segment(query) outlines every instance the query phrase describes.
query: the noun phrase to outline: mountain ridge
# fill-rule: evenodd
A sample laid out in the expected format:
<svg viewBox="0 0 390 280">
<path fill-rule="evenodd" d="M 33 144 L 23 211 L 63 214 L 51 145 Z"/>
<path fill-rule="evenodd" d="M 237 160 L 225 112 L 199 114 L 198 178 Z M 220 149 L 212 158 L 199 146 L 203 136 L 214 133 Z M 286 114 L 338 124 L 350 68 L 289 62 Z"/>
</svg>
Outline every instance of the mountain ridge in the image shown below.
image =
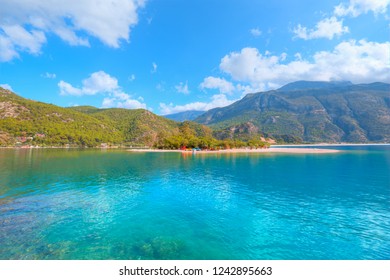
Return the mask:
<svg viewBox="0 0 390 280">
<path fill-rule="evenodd" d="M 344 82 L 340 84 L 321 82 L 321 88 L 310 88 L 306 85 L 317 83 L 309 82 L 301 82 L 297 84 L 289 84 L 277 90 L 248 94 L 240 100 L 226 107 L 212 109 L 200 116 L 194 121 L 211 126 L 215 131 L 231 130 L 244 123 L 249 123 L 254 125 L 260 133 L 277 138 L 282 135 L 288 135 L 296 137 L 305 142 L 360 142 L 364 143 L 371 142 L 390 142 L 390 84 L 383 83 L 359 84 L 355 85 Z"/>
<path fill-rule="evenodd" d="M 276 90 L 248 94 L 240 100 L 226 107 L 212 109 L 195 118 L 195 122 L 187 121 L 180 123 L 155 114 L 145 109 L 132 110 L 116 108 L 101 109 L 91 106 L 62 107 L 23 98 L 8 90 L 0 88 L 0 145 L 8 145 L 29 139 L 32 144 L 57 145 L 98 146 L 105 143 L 136 145 L 181 147 L 185 143 L 195 146 L 201 143 L 205 146 L 217 145 L 219 140 L 236 141 L 252 141 L 257 138 L 274 138 L 280 143 L 324 142 L 335 143 L 344 142 L 351 143 L 390 142 L 390 84 L 377 82 L 368 84 L 353 84 L 349 82 L 316 82 L 298 81 L 284 86 Z"/>
<path fill-rule="evenodd" d="M 297 81 L 289 83 L 277 89 L 279 91 L 296 90 L 311 89 L 330 88 L 335 87 L 348 86 L 353 85 L 352 82 L 348 81 L 332 81 L 328 82 L 322 81 L 311 81 L 299 80 L 301 81 Z"/>
<path fill-rule="evenodd" d="M 187 134 L 196 140 L 200 137 L 212 137 L 209 128 L 197 123 L 179 123 L 154 114 L 146 109 L 134 109 L 134 110 L 115 108 L 101 109 L 91 106 L 61 107 L 54 105 L 27 99 L 0 87 L 0 146 L 21 145 L 60 146 L 67 145 L 89 147 L 116 145 L 137 146 L 164 146 L 164 141 L 170 138 L 181 137 L 183 127 L 187 129 Z"/>
<path fill-rule="evenodd" d="M 187 111 L 185 111 L 177 113 L 171 114 L 163 115 L 163 117 L 176 121 L 182 122 L 183 121 L 191 121 L 195 119 L 199 116 L 205 113 L 207 111 L 189 110 Z"/>
</svg>

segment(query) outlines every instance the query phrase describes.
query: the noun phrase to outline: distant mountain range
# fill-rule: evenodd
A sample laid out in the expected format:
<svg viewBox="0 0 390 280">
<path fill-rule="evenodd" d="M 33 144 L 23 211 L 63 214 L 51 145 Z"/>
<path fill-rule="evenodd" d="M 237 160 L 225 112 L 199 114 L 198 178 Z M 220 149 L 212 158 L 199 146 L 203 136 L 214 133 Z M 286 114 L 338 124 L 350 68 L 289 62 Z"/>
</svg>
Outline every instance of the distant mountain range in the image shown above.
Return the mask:
<svg viewBox="0 0 390 280">
<path fill-rule="evenodd" d="M 285 137 L 298 141 L 311 142 L 357 142 L 361 143 L 372 142 L 390 142 L 390 84 L 383 83 L 361 84 L 355 85 L 349 82 L 315 82 L 299 81 L 287 85 L 277 90 L 248 94 L 242 99 L 226 107 L 212 109 L 195 119 L 196 122 L 210 126 L 219 137 L 240 137 L 247 135 L 261 133 L 278 139 Z"/>
<path fill-rule="evenodd" d="M 183 142 L 193 146 L 219 143 L 216 139 L 229 141 L 236 140 L 252 141 L 264 137 L 276 139 L 279 143 L 320 142 L 336 143 L 341 142 L 366 143 L 371 142 L 390 142 L 390 84 L 382 83 L 363 84 L 355 85 L 349 82 L 314 82 L 301 81 L 288 84 L 277 90 L 248 94 L 242 99 L 226 107 L 213 109 L 206 112 L 191 111 L 165 116 L 158 116 L 147 110 L 141 109 L 132 110 L 115 108 L 101 109 L 90 106 L 82 106 L 65 108 L 23 98 L 6 89 L 0 88 L 0 145 L 10 145 L 27 143 L 41 145 L 58 145 L 97 146 L 106 143 L 117 144 L 179 147 Z M 194 119 L 195 122 L 181 121 Z M 231 145 L 227 142 L 222 144 Z"/>
<path fill-rule="evenodd" d="M 195 119 L 201 115 L 205 113 L 205 111 L 201 111 L 189 110 L 190 111 L 186 111 L 173 114 L 164 115 L 163 117 L 176 121 L 180 122 L 185 121 L 191 121 Z"/>
</svg>

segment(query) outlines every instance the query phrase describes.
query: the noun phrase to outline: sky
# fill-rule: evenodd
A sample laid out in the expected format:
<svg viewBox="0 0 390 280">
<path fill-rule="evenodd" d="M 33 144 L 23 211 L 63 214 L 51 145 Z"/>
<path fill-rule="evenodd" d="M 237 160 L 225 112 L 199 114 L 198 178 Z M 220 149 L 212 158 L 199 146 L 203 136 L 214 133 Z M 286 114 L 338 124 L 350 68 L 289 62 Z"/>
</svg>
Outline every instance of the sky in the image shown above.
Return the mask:
<svg viewBox="0 0 390 280">
<path fill-rule="evenodd" d="M 390 82 L 390 0 L 331 0 L 323 1 L 301 0 L 292 1 L 287 0 L 112 0 L 0 0 L 0 86 L 12 90 L 23 97 L 65 107 L 81 105 L 90 105 L 100 108 L 144 108 L 160 115 L 170 114 L 189 110 L 207 110 L 228 105 L 240 99 L 249 93 L 271 90 L 297 80 L 322 81 L 350 81 L 354 83 Z"/>
</svg>

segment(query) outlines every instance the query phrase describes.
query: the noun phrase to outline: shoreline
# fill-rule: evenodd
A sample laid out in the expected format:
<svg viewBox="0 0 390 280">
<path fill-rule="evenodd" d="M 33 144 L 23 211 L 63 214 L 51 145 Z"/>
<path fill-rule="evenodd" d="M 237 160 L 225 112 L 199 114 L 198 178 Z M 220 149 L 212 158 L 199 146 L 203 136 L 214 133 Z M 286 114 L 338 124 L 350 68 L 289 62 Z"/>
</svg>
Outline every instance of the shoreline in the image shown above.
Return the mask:
<svg viewBox="0 0 390 280">
<path fill-rule="evenodd" d="M 270 145 L 271 149 L 273 147 L 287 147 L 285 148 L 294 147 L 318 147 L 337 146 L 382 146 L 386 146 L 390 145 L 390 143 L 338 143 L 340 144 L 332 143 L 319 143 L 317 144 L 274 144 Z"/>
<path fill-rule="evenodd" d="M 273 144 L 267 149 L 261 149 L 239 148 L 223 150 L 216 150 L 212 151 L 208 150 L 200 151 L 195 151 L 195 153 L 264 153 L 302 153 L 329 153 L 342 152 L 342 150 L 338 150 L 337 147 L 360 146 L 390 146 L 390 143 L 338 143 L 340 144 L 332 143 L 319 143 L 317 144 Z M 145 148 L 135 148 L 114 146 L 108 147 L 83 147 L 71 146 L 67 147 L 61 146 L 18 146 L 20 147 L 12 146 L 0 146 L 0 149 L 21 149 L 25 150 L 30 149 L 90 149 L 113 150 L 123 150 L 137 152 L 173 152 L 192 153 L 192 151 L 172 150 L 165 149 Z M 336 147 L 329 149 L 323 149 L 323 147 Z"/>
<path fill-rule="evenodd" d="M 225 154 L 248 153 L 281 153 L 304 154 L 322 154 L 337 153 L 342 151 L 334 149 L 327 149 L 305 148 L 276 148 L 272 147 L 267 149 L 247 149 L 243 148 L 237 149 L 215 150 L 210 151 L 206 150 L 200 151 L 193 151 L 171 150 L 147 149 L 132 149 L 127 151 L 131 152 L 140 153 L 144 152 L 149 153 L 167 153 L 172 152 L 176 153 L 193 154 L 191 153 L 198 154 Z"/>
</svg>

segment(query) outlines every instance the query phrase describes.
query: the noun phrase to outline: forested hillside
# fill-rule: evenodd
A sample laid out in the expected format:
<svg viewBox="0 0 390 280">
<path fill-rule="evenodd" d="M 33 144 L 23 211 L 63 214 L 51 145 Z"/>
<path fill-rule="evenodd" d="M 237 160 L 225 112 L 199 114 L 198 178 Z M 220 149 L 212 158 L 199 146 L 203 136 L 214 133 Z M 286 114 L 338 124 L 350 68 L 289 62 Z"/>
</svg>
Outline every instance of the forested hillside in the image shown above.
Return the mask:
<svg viewBox="0 0 390 280">
<path fill-rule="evenodd" d="M 150 147 L 176 149 L 183 148 L 213 148 L 242 146 L 248 144 L 243 142 L 230 140 L 222 141 L 213 138 L 212 131 L 209 127 L 193 122 L 187 121 L 179 123 L 154 114 L 149 111 L 142 109 L 131 110 L 115 108 L 107 109 L 101 109 L 90 106 L 83 106 L 64 108 L 23 98 L 7 90 L 0 88 L 0 146 L 50 146 L 107 147 L 112 146 L 133 147 Z M 263 146 L 267 144 L 257 138 L 252 140 L 251 144 L 255 146 Z"/>
</svg>

